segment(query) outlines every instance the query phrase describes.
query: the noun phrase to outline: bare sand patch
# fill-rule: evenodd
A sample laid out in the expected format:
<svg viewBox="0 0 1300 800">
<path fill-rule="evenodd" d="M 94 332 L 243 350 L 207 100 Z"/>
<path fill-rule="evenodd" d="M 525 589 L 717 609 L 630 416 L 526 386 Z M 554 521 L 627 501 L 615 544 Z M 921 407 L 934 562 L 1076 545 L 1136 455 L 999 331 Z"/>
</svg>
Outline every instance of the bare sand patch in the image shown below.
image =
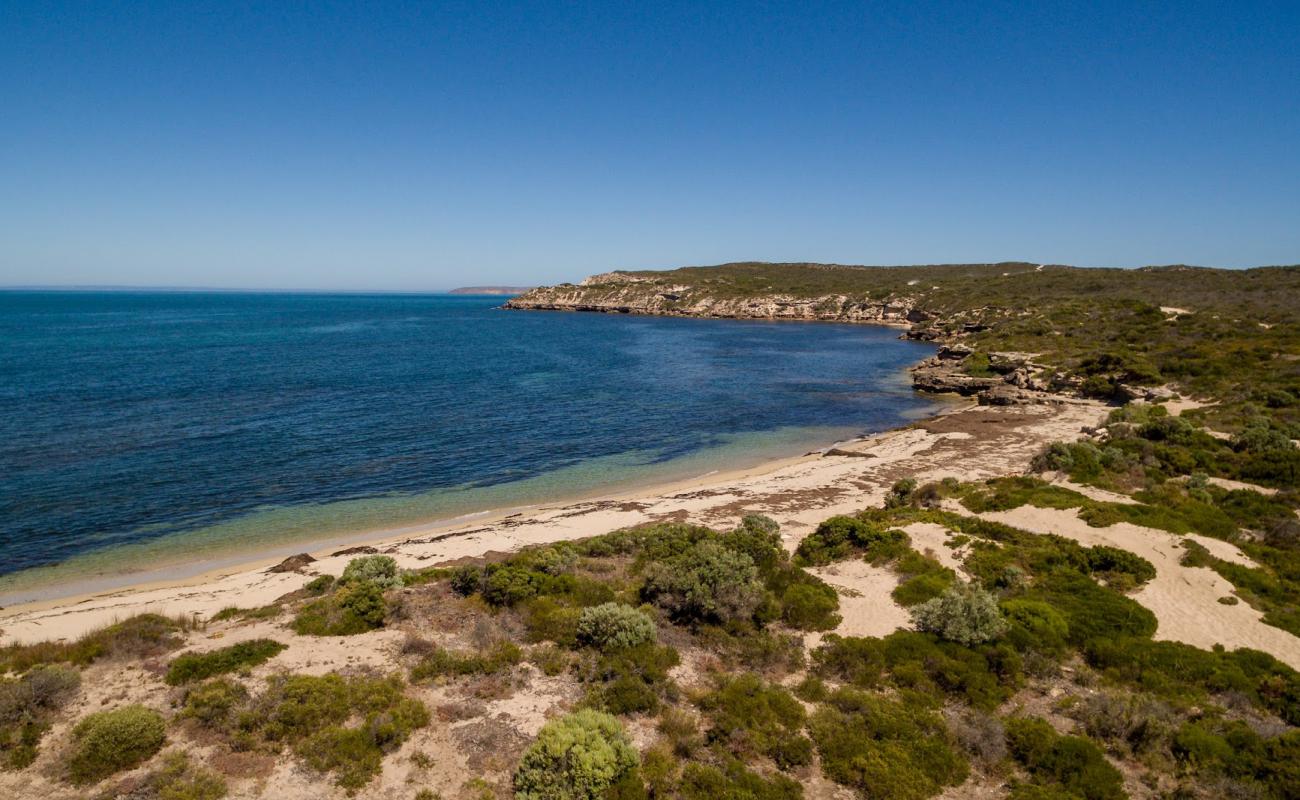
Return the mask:
<svg viewBox="0 0 1300 800">
<path fill-rule="evenodd" d="M 842 636 L 883 637 L 899 629 L 910 627 L 910 614 L 893 600 L 891 593 L 900 581 L 889 569 L 873 566 L 860 558 L 808 570 L 840 591 L 839 601 L 842 620 L 833 632 Z M 810 649 L 822 643 L 823 634 L 818 631 L 805 635 L 805 643 Z"/>
<path fill-rule="evenodd" d="M 1300 668 L 1300 638 L 1261 622 L 1262 613 L 1243 603 L 1224 605 L 1218 599 L 1233 595 L 1233 586 L 1209 568 L 1183 566 L 1180 561 L 1184 551 L 1181 537 L 1162 531 L 1121 522 L 1105 528 L 1092 528 L 1071 510 L 1045 509 L 1026 505 L 1009 511 L 985 513 L 981 517 L 1037 533 L 1050 533 L 1068 537 L 1088 546 L 1105 545 L 1126 549 L 1148 559 L 1156 569 L 1156 577 L 1131 596 L 1153 612 L 1159 622 L 1155 639 L 1183 642 L 1207 650 L 1220 643 L 1230 649 L 1246 647 L 1266 652 L 1293 667 Z M 1230 544 L 1196 536 L 1194 540 L 1211 548 L 1215 556 L 1236 551 L 1234 558 L 1239 563 L 1251 563 Z"/>
</svg>

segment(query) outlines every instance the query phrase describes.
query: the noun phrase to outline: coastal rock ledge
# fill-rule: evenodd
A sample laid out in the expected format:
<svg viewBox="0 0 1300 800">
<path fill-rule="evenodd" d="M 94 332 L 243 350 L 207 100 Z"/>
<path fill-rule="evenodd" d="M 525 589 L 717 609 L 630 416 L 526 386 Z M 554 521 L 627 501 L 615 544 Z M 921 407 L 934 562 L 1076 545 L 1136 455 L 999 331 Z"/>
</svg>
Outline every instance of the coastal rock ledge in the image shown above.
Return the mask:
<svg viewBox="0 0 1300 800">
<path fill-rule="evenodd" d="M 801 297 L 785 294 L 760 294 L 736 297 L 720 297 L 698 287 L 683 285 L 667 285 L 635 275 L 613 272 L 593 276 L 580 283 L 537 288 L 506 301 L 504 308 L 518 310 L 574 311 L 687 317 L 854 322 L 905 326 L 931 319 L 934 315 L 918 308 L 916 298 L 894 297 L 878 300 L 839 294 Z"/>
</svg>

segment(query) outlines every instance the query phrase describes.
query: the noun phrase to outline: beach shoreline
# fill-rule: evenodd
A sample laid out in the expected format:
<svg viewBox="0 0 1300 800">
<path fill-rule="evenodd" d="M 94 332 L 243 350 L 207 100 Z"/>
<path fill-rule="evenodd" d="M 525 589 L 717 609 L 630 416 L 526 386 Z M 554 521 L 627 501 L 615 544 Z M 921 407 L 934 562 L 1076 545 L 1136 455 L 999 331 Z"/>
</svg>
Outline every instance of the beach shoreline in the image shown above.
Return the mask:
<svg viewBox="0 0 1300 800">
<path fill-rule="evenodd" d="M 1042 405 L 987 407 L 966 400 L 905 426 L 842 442 L 823 451 L 622 491 L 503 509 L 393 530 L 359 533 L 345 542 L 326 541 L 293 550 L 316 558 L 304 572 L 268 572 L 285 554 L 247 559 L 182 576 L 172 573 L 145 580 L 137 572 L 126 585 L 13 604 L 0 610 L 0 643 L 72 638 L 116 619 L 148 611 L 206 617 L 227 606 L 256 607 L 296 589 L 312 574 L 337 574 L 359 548 L 393 555 L 404 569 L 427 567 L 496 552 L 510 552 L 526 545 L 585 538 L 632 525 L 676 519 L 725 528 L 745 513 L 765 513 L 779 520 L 790 548 L 824 518 L 878 503 L 897 477 L 976 479 L 1023 471 L 1032 455 L 1050 440 L 1077 437 L 1082 428 L 1099 422 L 1106 412 L 1101 403 L 1078 401 Z"/>
</svg>

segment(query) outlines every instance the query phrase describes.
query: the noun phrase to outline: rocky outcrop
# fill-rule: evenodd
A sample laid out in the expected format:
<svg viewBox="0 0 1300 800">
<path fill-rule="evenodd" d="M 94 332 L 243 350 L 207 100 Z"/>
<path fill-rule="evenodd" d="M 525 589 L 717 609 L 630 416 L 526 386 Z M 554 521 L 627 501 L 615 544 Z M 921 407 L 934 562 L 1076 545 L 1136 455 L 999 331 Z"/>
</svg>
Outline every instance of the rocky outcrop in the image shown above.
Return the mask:
<svg viewBox="0 0 1300 800">
<path fill-rule="evenodd" d="M 519 310 L 553 310 L 692 317 L 748 319 L 778 319 L 907 325 L 931 319 L 935 315 L 918 307 L 917 299 L 908 297 L 889 297 L 878 299 L 837 294 L 812 297 L 799 297 L 783 294 L 759 295 L 743 297 L 718 297 L 699 287 L 683 285 L 665 285 L 650 278 L 620 273 L 606 273 L 585 279 L 581 285 L 565 284 L 535 289 L 506 302 L 503 308 Z"/>
</svg>

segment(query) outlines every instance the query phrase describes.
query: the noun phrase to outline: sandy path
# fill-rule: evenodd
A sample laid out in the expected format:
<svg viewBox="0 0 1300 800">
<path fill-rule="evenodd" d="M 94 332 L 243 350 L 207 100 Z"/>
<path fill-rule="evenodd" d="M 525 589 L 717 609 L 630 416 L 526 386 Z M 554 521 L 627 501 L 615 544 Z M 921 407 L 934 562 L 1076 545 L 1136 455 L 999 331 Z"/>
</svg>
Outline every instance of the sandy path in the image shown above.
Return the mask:
<svg viewBox="0 0 1300 800">
<path fill-rule="evenodd" d="M 740 473 L 713 476 L 640 493 L 539 508 L 489 521 L 432 529 L 398 539 L 372 543 L 407 568 L 425 567 L 492 552 L 512 551 L 526 545 L 589 537 L 623 527 L 661 520 L 688 520 L 725 528 L 747 513 L 766 513 L 781 522 L 787 546 L 792 547 L 825 518 L 878 504 L 894 481 L 909 476 L 925 481 L 951 476 L 970 481 L 1024 471 L 1033 455 L 1049 441 L 1076 438 L 1083 427 L 1097 425 L 1107 410 L 1096 403 L 1072 403 L 1056 405 L 961 408 L 915 425 L 844 444 L 840 449 L 857 455 L 811 455 Z M 305 574 L 265 572 L 265 562 L 172 584 L 148 586 L 8 608 L 0 612 L 0 642 L 71 638 L 117 619 L 144 612 L 197 614 L 206 617 L 227 606 L 257 607 L 304 585 Z M 339 574 L 350 557 L 321 552 L 307 574 Z"/>
</svg>

